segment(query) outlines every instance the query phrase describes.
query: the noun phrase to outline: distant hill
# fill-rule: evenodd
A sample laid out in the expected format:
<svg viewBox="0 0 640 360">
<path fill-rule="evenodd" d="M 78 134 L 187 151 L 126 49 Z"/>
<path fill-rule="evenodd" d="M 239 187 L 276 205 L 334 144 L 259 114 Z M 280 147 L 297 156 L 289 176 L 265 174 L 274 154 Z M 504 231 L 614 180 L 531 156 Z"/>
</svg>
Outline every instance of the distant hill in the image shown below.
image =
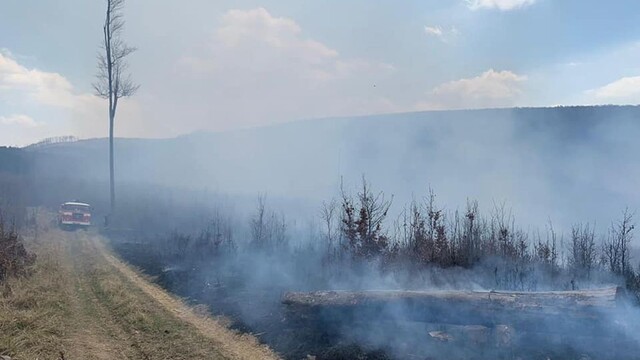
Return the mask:
<svg viewBox="0 0 640 360">
<path fill-rule="evenodd" d="M 0 174 L 6 174 L 19 175 L 27 173 L 29 167 L 30 161 L 28 160 L 28 156 L 25 152 L 18 148 L 6 147 L 0 147 Z"/>
<path fill-rule="evenodd" d="M 303 199 L 313 205 L 337 193 L 342 178 L 348 189 L 352 189 L 364 174 L 375 188 L 394 195 L 398 207 L 413 196 L 420 198 L 432 187 L 438 195 L 438 201 L 450 209 L 464 206 L 467 198 L 478 199 L 486 208 L 505 201 L 520 219 L 525 218 L 536 224 L 545 223 L 549 217 L 564 225 L 579 219 L 606 224 L 626 206 L 636 208 L 640 203 L 638 183 L 640 176 L 640 107 L 599 106 L 595 107 L 524 108 L 512 109 L 425 112 L 359 117 L 309 120 L 247 130 L 219 133 L 200 132 L 171 139 L 116 139 L 117 177 L 121 183 L 154 184 L 193 189 L 202 189 L 249 196 L 267 192 L 269 196 Z M 71 178 L 104 188 L 108 175 L 107 139 L 96 139 L 51 145 L 30 150 L 36 155 L 34 170 L 40 178 L 55 179 Z"/>
</svg>

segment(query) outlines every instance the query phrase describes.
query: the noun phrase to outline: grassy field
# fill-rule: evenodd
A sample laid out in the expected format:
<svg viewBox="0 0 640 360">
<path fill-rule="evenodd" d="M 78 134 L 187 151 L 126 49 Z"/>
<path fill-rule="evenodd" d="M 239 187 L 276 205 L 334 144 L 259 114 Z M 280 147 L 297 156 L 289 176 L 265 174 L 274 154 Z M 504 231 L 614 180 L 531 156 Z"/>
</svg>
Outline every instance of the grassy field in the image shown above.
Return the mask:
<svg viewBox="0 0 640 360">
<path fill-rule="evenodd" d="M 226 328 L 222 321 L 210 318 L 201 311 L 197 311 L 167 293 L 113 255 L 105 244 L 105 240 L 91 231 L 64 232 L 43 221 L 40 229 L 25 237 L 29 249 L 38 255 L 31 276 L 10 280 L 0 296 L 0 355 L 8 355 L 15 359 L 230 359 L 277 359 L 276 355 L 249 335 L 238 334 Z"/>
</svg>

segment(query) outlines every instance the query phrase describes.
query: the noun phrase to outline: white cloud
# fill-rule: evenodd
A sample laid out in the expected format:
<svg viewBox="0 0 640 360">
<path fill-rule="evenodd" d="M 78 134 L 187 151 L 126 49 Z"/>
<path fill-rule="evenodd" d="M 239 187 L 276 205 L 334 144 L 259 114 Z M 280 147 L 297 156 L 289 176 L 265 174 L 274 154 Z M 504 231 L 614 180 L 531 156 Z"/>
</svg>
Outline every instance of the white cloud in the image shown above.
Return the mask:
<svg viewBox="0 0 640 360">
<path fill-rule="evenodd" d="M 264 7 L 245 11 L 241 10 L 230 10 L 222 18 L 222 23 L 216 32 L 216 40 L 213 46 L 216 50 L 223 48 L 227 53 L 231 51 L 232 60 L 235 65 L 249 71 L 263 71 L 280 70 L 293 71 L 295 75 L 308 80 L 322 81 L 346 77 L 360 70 L 369 70 L 377 68 L 389 70 L 391 66 L 357 59 L 344 59 L 337 51 L 316 40 L 304 38 L 300 26 L 291 19 L 272 16 Z M 233 64 L 225 63 L 227 67 Z"/>
<path fill-rule="evenodd" d="M 587 95 L 593 96 L 597 100 L 612 103 L 636 103 L 640 102 L 640 76 L 636 76 L 634 77 L 624 77 L 599 88 L 587 91 Z"/>
<path fill-rule="evenodd" d="M 19 113 L 26 112 L 37 115 L 39 122 L 26 115 L 15 115 L 0 117 L 0 124 L 10 126 L 13 134 L 7 134 L 13 143 L 22 145 L 39 140 L 43 137 L 55 135 L 67 135 L 71 134 L 82 137 L 92 137 L 103 136 L 107 135 L 106 102 L 90 93 L 82 93 L 76 91 L 70 81 L 60 74 L 27 67 L 17 61 L 7 49 L 0 49 L 0 107 L 6 106 Z M 117 134 L 136 135 L 141 135 L 145 132 L 130 133 L 132 125 L 127 121 L 119 122 L 120 118 L 129 118 L 134 115 L 131 110 L 137 107 L 129 101 L 123 101 L 119 107 L 117 129 L 123 130 Z M 19 135 L 21 139 L 12 139 Z"/>
<path fill-rule="evenodd" d="M 182 58 L 180 71 L 176 76 L 185 78 L 180 82 L 184 93 L 207 93 L 208 99 L 206 103 L 192 103 L 189 111 L 199 113 L 192 121 L 196 127 L 221 129 L 256 125 L 304 118 L 361 113 L 367 102 L 371 104 L 369 114 L 386 102 L 386 97 L 379 85 L 396 70 L 391 64 L 343 56 L 339 51 L 321 42 L 306 36 L 298 23 L 291 19 L 273 15 L 264 8 L 247 10 L 230 10 L 222 16 L 212 38 L 201 48 Z M 219 120 L 215 123 L 211 122 L 212 117 Z"/>
<path fill-rule="evenodd" d="M 286 51 L 292 51 L 305 55 L 302 60 L 312 63 L 317 63 L 324 60 L 338 57 L 338 52 L 319 42 L 301 37 L 302 30 L 298 24 L 291 19 L 272 16 L 265 8 L 259 8 L 247 11 L 239 10 L 231 10 L 223 16 L 222 25 L 217 31 L 218 38 L 229 47 L 238 47 L 252 41 L 254 45 L 261 43 Z"/>
<path fill-rule="evenodd" d="M 426 35 L 430 37 L 435 37 L 444 43 L 448 43 L 457 37 L 459 33 L 456 27 L 452 27 L 448 30 L 443 28 L 439 26 L 425 26 L 424 29 Z"/>
<path fill-rule="evenodd" d="M 15 114 L 8 116 L 0 116 L 0 124 L 9 126 L 13 125 L 23 127 L 31 128 L 39 126 L 40 124 L 36 122 L 33 118 L 23 114 Z"/>
<path fill-rule="evenodd" d="M 439 26 L 432 27 L 426 26 L 425 27 L 425 33 L 428 35 L 432 35 L 437 37 L 441 37 L 443 34 L 442 28 Z"/>
<path fill-rule="evenodd" d="M 21 92 L 36 102 L 40 104 L 62 107 L 73 107 L 73 99 L 72 86 L 68 80 L 59 74 L 55 73 L 45 72 L 35 69 L 28 69 L 20 64 L 10 56 L 10 52 L 6 51 L 0 52 L 0 91 L 9 92 Z"/>
<path fill-rule="evenodd" d="M 491 69 L 476 77 L 456 80 L 439 85 L 427 94 L 427 99 L 421 102 L 416 106 L 420 109 L 453 109 L 498 107 L 513 106 L 516 102 L 522 93 L 522 84 L 527 80 L 526 76 L 519 75 L 509 71 L 496 71 Z"/>
<path fill-rule="evenodd" d="M 521 8 L 532 5 L 537 1 L 535 0 L 465 0 L 469 8 L 473 10 L 484 9 L 498 9 L 502 11 L 512 10 L 514 9 Z"/>
</svg>

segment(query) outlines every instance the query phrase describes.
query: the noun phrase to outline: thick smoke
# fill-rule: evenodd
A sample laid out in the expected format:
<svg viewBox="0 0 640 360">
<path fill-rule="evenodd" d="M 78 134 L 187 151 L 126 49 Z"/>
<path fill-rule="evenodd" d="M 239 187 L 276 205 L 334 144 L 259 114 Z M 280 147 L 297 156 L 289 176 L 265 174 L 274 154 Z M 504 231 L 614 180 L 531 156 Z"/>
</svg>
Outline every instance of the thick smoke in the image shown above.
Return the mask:
<svg viewBox="0 0 640 360">
<path fill-rule="evenodd" d="M 156 184 L 171 189 L 203 190 L 254 199 L 256 194 L 267 193 L 272 204 L 281 200 L 289 204 L 285 210 L 291 219 L 297 213 L 301 222 L 315 215 L 317 204 L 334 196 L 342 178 L 354 187 L 362 175 L 395 198 L 394 212 L 416 197 L 422 196 L 430 186 L 436 189 L 443 204 L 450 206 L 464 205 L 467 198 L 477 199 L 486 212 L 496 204 L 506 202 L 523 225 L 541 228 L 551 219 L 558 230 L 568 230 L 574 222 L 595 222 L 604 225 L 614 220 L 621 209 L 634 208 L 640 199 L 634 181 L 640 171 L 633 156 L 640 150 L 634 138 L 640 132 L 637 107 L 571 107 L 546 109 L 513 109 L 414 113 L 356 118 L 324 119 L 303 121 L 263 128 L 223 133 L 198 133 L 167 140 L 118 139 L 116 149 L 118 161 L 118 181 L 122 184 L 138 184 L 141 189 Z M 42 150 L 34 170 L 41 179 L 81 178 L 91 180 L 85 193 L 92 198 L 104 188 L 108 173 L 106 141 L 101 138 Z"/>
<path fill-rule="evenodd" d="M 640 133 L 637 107 L 522 109 L 419 113 L 358 118 L 316 120 L 223 134 L 199 133 L 168 140 L 119 139 L 116 146 L 119 208 L 117 227 L 110 230 L 114 248 L 130 261 L 156 276 L 167 289 L 210 306 L 213 312 L 230 316 L 238 328 L 252 332 L 289 358 L 298 359 L 310 354 L 324 358 L 392 356 L 398 358 L 512 358 L 563 357 L 624 358 L 633 352 L 635 310 L 631 308 L 605 315 L 594 329 L 564 327 L 561 318 L 541 323 L 538 333 L 516 329 L 509 347 L 479 346 L 460 340 L 468 329 L 416 321 L 415 308 L 385 308 L 384 315 L 367 312 L 352 314 L 338 322 L 332 315 L 309 324 L 281 304 L 282 294 L 288 291 L 340 290 L 507 290 L 530 291 L 587 289 L 613 285 L 637 287 L 636 264 L 632 254 L 623 262 L 607 260 L 606 247 L 621 234 L 618 224 L 626 207 L 632 215 L 639 198 L 633 182 L 640 170 L 633 159 L 639 148 L 632 140 Z M 27 152 L 32 156 L 33 186 L 32 202 L 53 205 L 73 198 L 91 202 L 99 216 L 107 207 L 106 141 L 89 140 Z M 358 236 L 360 215 L 359 192 L 363 175 L 392 202 L 382 222 Z M 429 243 L 416 242 L 415 209 L 419 209 Z M 353 199 L 354 213 L 351 230 L 346 229 L 344 198 Z M 602 345 L 613 338 L 621 343 L 609 354 Z M 465 244 L 465 230 L 479 241 Z M 431 207 L 429 185 L 437 194 Z"/>
</svg>

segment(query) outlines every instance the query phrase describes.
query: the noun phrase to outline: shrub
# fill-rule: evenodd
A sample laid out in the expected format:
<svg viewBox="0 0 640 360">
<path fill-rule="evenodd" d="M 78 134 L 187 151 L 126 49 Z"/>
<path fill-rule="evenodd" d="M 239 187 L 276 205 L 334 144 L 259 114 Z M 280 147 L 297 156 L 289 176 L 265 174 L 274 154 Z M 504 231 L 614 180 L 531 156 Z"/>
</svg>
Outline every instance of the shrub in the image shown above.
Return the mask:
<svg viewBox="0 0 640 360">
<path fill-rule="evenodd" d="M 21 239 L 14 226 L 8 227 L 6 223 L 0 217 L 0 283 L 4 282 L 8 277 L 25 275 L 28 268 L 35 262 L 35 255 L 27 252 Z"/>
</svg>

